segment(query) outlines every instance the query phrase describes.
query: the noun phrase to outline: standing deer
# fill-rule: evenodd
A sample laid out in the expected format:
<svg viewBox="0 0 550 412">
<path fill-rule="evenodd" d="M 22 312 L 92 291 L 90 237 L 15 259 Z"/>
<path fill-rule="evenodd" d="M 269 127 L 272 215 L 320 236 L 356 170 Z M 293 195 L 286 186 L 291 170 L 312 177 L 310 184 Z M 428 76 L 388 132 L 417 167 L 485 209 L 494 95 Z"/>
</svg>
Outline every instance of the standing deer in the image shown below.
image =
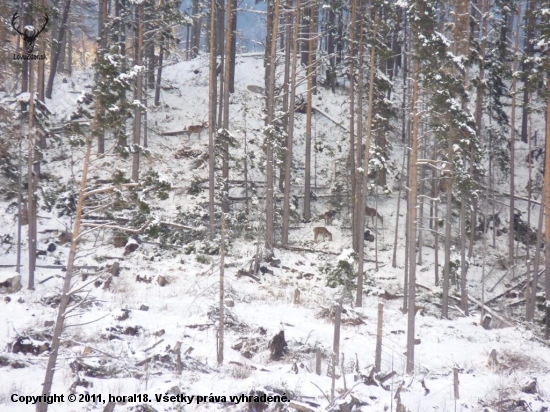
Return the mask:
<svg viewBox="0 0 550 412">
<path fill-rule="evenodd" d="M 366 206 L 365 209 L 365 215 L 370 217 L 372 218 L 372 222 L 374 225 L 374 218 L 377 217 L 383 225 L 383 217 L 379 214 L 378 213 L 376 209 Z"/>
<path fill-rule="evenodd" d="M 203 130 L 207 125 L 207 123 L 205 122 L 200 123 L 202 124 L 196 125 L 192 125 L 188 126 L 186 131 L 189 139 L 190 139 L 190 137 L 193 133 L 197 133 L 200 141 L 200 137 L 201 133 Z"/>
<path fill-rule="evenodd" d="M 327 236 L 329 237 L 329 241 L 332 241 L 332 234 L 324 227 L 316 227 L 313 229 L 314 235 L 314 241 L 317 241 L 317 239 L 319 235 L 323 235 L 323 239 Z"/>
<path fill-rule="evenodd" d="M 330 225 L 333 219 L 337 212 L 334 210 L 330 210 L 326 212 L 325 212 L 323 216 L 325 221 L 325 226 Z"/>
</svg>

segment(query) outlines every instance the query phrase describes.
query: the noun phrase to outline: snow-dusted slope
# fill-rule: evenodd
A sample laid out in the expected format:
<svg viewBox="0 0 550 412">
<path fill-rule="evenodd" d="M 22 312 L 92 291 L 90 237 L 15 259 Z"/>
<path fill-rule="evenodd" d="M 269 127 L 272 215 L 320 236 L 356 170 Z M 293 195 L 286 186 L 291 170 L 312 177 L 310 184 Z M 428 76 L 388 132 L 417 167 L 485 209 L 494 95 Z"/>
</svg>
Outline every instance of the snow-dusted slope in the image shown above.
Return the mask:
<svg viewBox="0 0 550 412">
<path fill-rule="evenodd" d="M 313 242 L 312 227 L 325 225 L 321 220 L 293 225 L 290 237 L 291 244 L 317 252 L 276 250 L 279 267 L 267 266 L 272 272 L 257 277 L 238 276 L 238 269 L 248 265 L 256 250 L 255 238 L 261 240 L 261 188 L 259 184 L 256 228 L 249 232 L 254 240 L 235 239 L 226 258 L 226 306 L 225 363 L 217 365 L 218 255 L 206 256 L 168 247 L 161 250 L 153 243 L 142 243 L 136 252 L 123 257 L 123 248 L 114 248 L 111 232 L 102 232 L 81 245 L 81 257 L 77 264 L 100 267 L 120 261 L 120 275 L 112 277 L 110 286 L 89 284 L 89 298 L 68 322 L 52 392 L 64 396 L 65 402 L 50 405 L 51 412 L 102 411 L 110 397 L 142 394 L 141 402 L 118 403 L 114 411 L 148 411 L 137 404 L 148 404 L 157 411 L 232 410 L 261 410 L 256 406 L 230 403 L 230 397 L 256 390 L 282 396 L 316 411 L 328 408 L 332 382 L 330 368 L 334 326 L 325 313 L 341 294 L 341 290 L 327 287 L 322 267 L 337 264 L 337 256 L 351 245 L 348 212 L 344 206 L 330 227 L 334 241 Z M 439 288 L 434 286 L 434 250 L 425 244 L 418 276 L 418 297 L 416 365 L 415 376 L 405 375 L 406 316 L 401 312 L 402 298 L 385 301 L 381 373 L 377 380 L 395 370 L 395 375 L 381 385 L 364 383 L 374 362 L 379 294 L 402 296 L 404 208 L 397 212 L 397 192 L 376 195 L 377 208 L 385 220 L 377 229 L 379 267 L 376 271 L 374 245 L 368 243 L 367 292 L 362 309 L 345 302 L 340 347 L 344 367 L 336 366 L 335 393 L 339 405 L 358 401 L 357 411 L 396 411 L 396 392 L 408 411 L 542 411 L 550 406 L 550 350 L 527 329 L 511 320 L 511 326 L 486 330 L 479 325 L 479 312 L 473 303 L 468 318 L 452 307 L 453 320 L 439 320 Z M 162 132 L 182 130 L 207 118 L 208 78 L 206 57 L 168 66 L 164 72 L 166 83 L 160 107 L 151 107 L 148 116 L 150 157 L 142 160 L 144 170 L 152 168 L 168 178 L 175 186 L 168 199 L 152 203 L 152 212 L 159 220 L 174 221 L 177 213 L 188 211 L 207 201 L 206 190 L 191 196 L 187 191 L 194 177 L 207 178 L 207 167 L 175 154 L 183 148 L 203 152 L 207 150 L 207 133 L 189 138 L 160 136 Z M 57 245 L 55 250 L 39 258 L 36 290 L 23 289 L 0 300 L 0 411 L 29 412 L 35 407 L 12 401 L 12 395 L 40 396 L 47 358 L 47 348 L 39 349 L 51 336 L 63 271 L 44 267 L 67 262 L 68 245 Z M 249 179 L 262 182 L 263 98 L 246 86 L 263 86 L 263 63 L 257 56 L 240 56 L 237 61 L 236 93 L 231 97 L 231 130 L 242 145 L 231 154 L 243 157 L 245 134 L 249 151 L 255 152 L 256 166 L 250 170 Z M 316 154 L 318 199 L 312 206 L 315 218 L 329 209 L 326 197 L 334 186 L 335 171 L 347 154 L 345 133 L 327 117 L 316 114 L 314 134 L 325 150 Z M 79 153 L 69 150 L 64 142 L 52 142 L 42 170 L 67 183 L 80 172 Z M 90 73 L 78 73 L 66 83 L 59 83 L 50 106 L 58 123 L 74 109 L 74 102 L 90 82 Z M 39 211 L 39 249 L 44 250 L 72 220 L 57 209 Z M 333 94 L 321 88 L 314 104 L 332 118 L 346 123 L 348 110 L 344 91 Z M 505 272 L 498 267 L 499 244 L 487 251 L 487 300 L 505 291 L 509 278 L 495 286 Z M 301 191 L 305 118 L 297 114 L 294 191 Z M 469 273 L 471 296 L 480 298 L 483 250 L 480 242 L 476 246 Z M 130 162 L 108 159 L 91 173 L 94 179 L 109 177 L 114 168 L 130 170 Z M 288 346 L 286 354 L 279 360 L 270 360 L 269 342 L 283 329 Z M 2 235 L 15 233 L 16 209 L 3 202 Z M 195 396 L 192 402 L 157 402 L 155 395 L 165 394 Z M 2 245 L 1 266 L 15 263 L 15 246 Z M 396 216 L 401 215 L 398 235 L 397 269 L 391 266 Z M 460 398 L 455 401 L 452 369 L 458 368 Z M 315 357 L 318 349 L 322 355 L 321 376 L 315 375 Z M 399 167 L 402 150 L 396 142 L 392 156 Z M 521 392 L 536 379 L 538 393 Z M 301 292 L 300 304 L 292 304 L 296 288 Z M 496 350 L 497 364 L 487 363 L 492 350 Z M 79 404 L 79 394 L 97 395 Z M 22 354 L 26 345 L 32 345 L 36 353 Z M 235 166 L 231 179 L 244 178 Z M 70 392 L 78 395 L 75 403 L 67 402 Z M 396 182 L 390 175 L 388 187 L 395 190 Z M 234 189 L 233 196 L 243 196 L 241 189 Z M 181 364 L 174 348 L 180 346 Z M 23 267 L 23 286 L 28 281 Z"/>
</svg>

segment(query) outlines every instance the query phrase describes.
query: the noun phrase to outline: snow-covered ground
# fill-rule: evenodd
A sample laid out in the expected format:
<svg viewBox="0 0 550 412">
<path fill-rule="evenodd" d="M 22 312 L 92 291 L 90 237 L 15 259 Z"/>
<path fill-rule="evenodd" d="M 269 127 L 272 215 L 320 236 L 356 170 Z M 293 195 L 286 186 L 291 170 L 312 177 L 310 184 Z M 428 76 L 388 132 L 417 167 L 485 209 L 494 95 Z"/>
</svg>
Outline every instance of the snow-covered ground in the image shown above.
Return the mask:
<svg viewBox="0 0 550 412">
<path fill-rule="evenodd" d="M 217 365 L 217 340 L 219 256 L 190 253 L 145 242 L 128 256 L 111 244 L 112 233 L 105 231 L 83 243 L 77 265 L 104 267 L 118 261 L 121 267 L 120 275 L 112 277 L 110 287 L 90 284 L 88 300 L 67 321 L 52 393 L 65 396 L 65 402 L 50 405 L 52 412 L 102 411 L 109 396 L 146 395 L 155 411 L 224 410 L 261 410 L 243 403 L 232 405 L 229 397 L 256 390 L 281 395 L 317 411 L 328 407 L 332 383 L 330 367 L 334 327 L 326 312 L 342 293 L 341 288 L 328 288 L 321 269 L 328 264 L 336 265 L 339 253 L 351 247 L 348 211 L 343 207 L 329 228 L 334 240 L 313 241 L 312 227 L 325 225 L 318 217 L 331 208 L 326 201 L 335 183 L 335 172 L 347 154 L 345 132 L 325 116 L 314 115 L 314 137 L 326 149 L 315 154 L 317 200 L 312 203 L 313 223 L 293 223 L 289 243 L 315 252 L 276 249 L 275 257 L 282 260 L 278 268 L 265 264 L 274 274 L 258 274 L 259 280 L 237 274 L 240 267 L 247 267 L 256 250 L 255 238 L 262 239 L 262 208 L 257 206 L 257 230 L 250 231 L 254 239 L 233 241 L 225 261 L 227 319 L 224 364 Z M 405 206 L 397 210 L 397 191 L 390 195 L 376 194 L 377 209 L 385 221 L 377 225 L 378 267 L 376 271 L 374 243 L 367 244 L 367 286 L 362 308 L 354 308 L 347 300 L 339 346 L 344 365 L 336 367 L 335 394 L 340 403 L 360 402 L 354 411 L 396 411 L 396 392 L 408 411 L 542 411 L 550 407 L 550 350 L 530 328 L 512 319 L 508 325 L 494 319 L 495 329 L 481 328 L 479 308 L 472 303 L 469 317 L 451 303 L 451 320 L 440 320 L 440 287 L 434 286 L 434 254 L 432 237 L 427 233 L 418 272 L 418 313 L 416 317 L 415 375 L 405 374 L 405 362 L 407 315 L 402 313 Z M 195 60 L 167 66 L 163 75 L 171 89 L 163 90 L 161 107 L 150 107 L 148 116 L 150 157 L 142 159 L 143 170 L 153 169 L 174 183 L 169 199 L 152 203 L 152 212 L 159 220 L 173 221 L 178 213 L 191 211 L 207 201 L 207 189 L 193 195 L 186 193 L 193 177 L 207 178 L 207 166 L 174 155 L 183 148 L 207 152 L 207 135 L 160 137 L 161 132 L 182 130 L 207 119 L 208 64 L 205 55 Z M 0 411 L 15 412 L 34 411 L 34 406 L 12 402 L 12 395 L 40 396 L 48 351 L 34 354 L 13 353 L 14 342 L 39 346 L 51 338 L 57 303 L 64 271 L 44 267 L 66 263 L 69 245 L 56 244 L 56 250 L 38 258 L 35 291 L 24 289 L 0 299 Z M 248 151 L 255 151 L 255 165 L 249 170 L 249 179 L 262 182 L 263 98 L 246 86 L 263 86 L 263 61 L 257 56 L 242 56 L 237 58 L 235 94 L 231 98 L 231 130 L 242 145 L 231 153 L 242 160 L 246 135 Z M 481 240 L 476 243 L 468 275 L 470 296 L 481 299 L 481 280 L 485 261 L 486 300 L 504 293 L 514 282 L 498 264 L 506 249 L 505 235 L 485 252 Z M 59 80 L 53 100 L 47 102 L 54 115 L 54 123 L 62 121 L 75 109 L 75 101 L 91 82 L 91 73 L 77 73 L 64 84 Z M 41 169 L 67 183 L 80 174 L 79 152 L 68 148 L 66 142 L 52 142 Z M 385 291 L 400 298 L 385 301 L 381 372 L 376 379 L 395 371 L 395 375 L 382 384 L 368 385 L 364 382 L 374 364 L 378 305 Z M 73 220 L 56 209 L 39 211 L 39 249 L 44 251 Z M 343 89 L 334 94 L 320 87 L 313 104 L 334 119 L 346 123 L 349 109 Z M 302 191 L 305 116 L 297 113 L 296 122 L 293 191 Z M 116 168 L 130 171 L 131 162 L 110 157 L 90 173 L 93 179 L 107 179 Z M 0 234 L 16 236 L 16 208 L 3 201 Z M 283 329 L 288 351 L 281 360 L 270 360 L 269 342 Z M 0 251 L 0 265 L 15 265 L 15 245 L 6 242 Z M 194 402 L 156 402 L 155 394 L 195 396 Z M 526 174 L 524 162 L 517 168 L 518 195 L 525 195 Z M 396 216 L 400 215 L 396 269 L 391 266 Z M 391 156 L 399 168 L 403 150 L 396 141 Z M 115 412 L 135 410 L 140 401 L 116 405 Z M 102 395 L 99 400 L 79 403 L 78 394 Z M 458 369 L 460 398 L 455 399 L 453 370 Z M 322 353 L 321 375 L 315 375 L 316 350 Z M 181 343 L 181 375 L 174 348 Z M 390 172 L 387 186 L 394 191 L 398 183 Z M 535 393 L 522 392 L 534 380 L 537 384 Z M 24 244 L 22 284 L 27 285 Z M 232 168 L 233 178 L 242 180 L 242 169 Z M 75 404 L 66 401 L 70 392 L 78 395 Z M 297 288 L 301 293 L 299 305 L 292 302 Z M 497 364 L 488 361 L 491 351 L 496 350 Z M 209 396 L 225 396 L 228 402 L 210 400 Z M 369 205 L 374 206 L 375 196 L 369 196 Z M 166 280 L 166 286 L 159 285 L 159 276 Z M 260 186 L 256 202 L 262 203 Z M 12 266 L 0 270 L 13 273 Z M 196 396 L 206 397 L 198 405 Z M 518 151 L 527 149 L 518 142 Z M 243 196 L 236 188 L 232 195 Z"/>
</svg>

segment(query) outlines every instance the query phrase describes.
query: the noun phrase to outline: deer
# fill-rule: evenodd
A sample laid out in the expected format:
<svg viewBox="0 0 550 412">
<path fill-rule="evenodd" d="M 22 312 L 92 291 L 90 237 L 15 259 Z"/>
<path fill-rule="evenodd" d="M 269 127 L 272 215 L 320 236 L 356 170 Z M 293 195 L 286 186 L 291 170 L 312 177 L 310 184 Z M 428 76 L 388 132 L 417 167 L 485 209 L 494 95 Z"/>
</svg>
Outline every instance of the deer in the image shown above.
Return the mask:
<svg viewBox="0 0 550 412">
<path fill-rule="evenodd" d="M 188 126 L 186 131 L 189 139 L 193 133 L 197 133 L 200 141 L 200 137 L 201 133 L 203 130 L 207 125 L 207 123 L 205 122 L 200 123 L 202 124 L 194 125 L 190 125 Z"/>
<path fill-rule="evenodd" d="M 314 241 L 317 242 L 317 239 L 319 235 L 323 235 L 323 239 L 327 236 L 329 237 L 329 241 L 332 241 L 332 234 L 325 228 L 327 227 L 316 227 L 313 229 L 314 235 Z"/>
<path fill-rule="evenodd" d="M 330 225 L 333 218 L 336 215 L 337 211 L 333 210 L 328 210 L 330 211 L 325 212 L 323 216 L 325 221 L 325 226 L 326 226 Z"/>
<path fill-rule="evenodd" d="M 374 218 L 377 217 L 383 225 L 383 217 L 378 213 L 376 209 L 365 206 L 365 216 L 368 216 L 372 218 L 372 222 L 374 225 Z"/>
</svg>

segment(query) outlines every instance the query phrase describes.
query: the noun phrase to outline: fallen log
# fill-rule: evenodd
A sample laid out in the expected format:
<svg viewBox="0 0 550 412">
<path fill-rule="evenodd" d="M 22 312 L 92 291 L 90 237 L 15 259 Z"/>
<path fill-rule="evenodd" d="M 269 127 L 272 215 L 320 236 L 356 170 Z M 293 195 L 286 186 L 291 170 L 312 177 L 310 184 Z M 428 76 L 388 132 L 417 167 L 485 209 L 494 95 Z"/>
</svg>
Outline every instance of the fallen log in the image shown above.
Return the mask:
<svg viewBox="0 0 550 412">
<path fill-rule="evenodd" d="M 159 134 L 162 136 L 176 136 L 186 134 L 188 134 L 188 131 L 186 130 L 179 130 L 181 131 L 177 131 L 165 132 Z"/>
<path fill-rule="evenodd" d="M 522 289 L 524 288 L 526 281 L 527 280 L 523 280 L 510 288 L 506 290 L 502 293 L 498 295 L 493 297 L 485 302 L 486 306 L 487 305 L 491 303 L 504 296 L 513 290 L 519 287 Z"/>
<path fill-rule="evenodd" d="M 294 251 L 298 251 L 314 253 L 324 253 L 338 256 L 340 253 L 333 252 L 329 251 L 319 250 L 308 248 L 293 246 L 288 245 L 276 244 L 275 247 L 278 248 Z M 364 260 L 367 261 L 369 260 Z"/>
</svg>

